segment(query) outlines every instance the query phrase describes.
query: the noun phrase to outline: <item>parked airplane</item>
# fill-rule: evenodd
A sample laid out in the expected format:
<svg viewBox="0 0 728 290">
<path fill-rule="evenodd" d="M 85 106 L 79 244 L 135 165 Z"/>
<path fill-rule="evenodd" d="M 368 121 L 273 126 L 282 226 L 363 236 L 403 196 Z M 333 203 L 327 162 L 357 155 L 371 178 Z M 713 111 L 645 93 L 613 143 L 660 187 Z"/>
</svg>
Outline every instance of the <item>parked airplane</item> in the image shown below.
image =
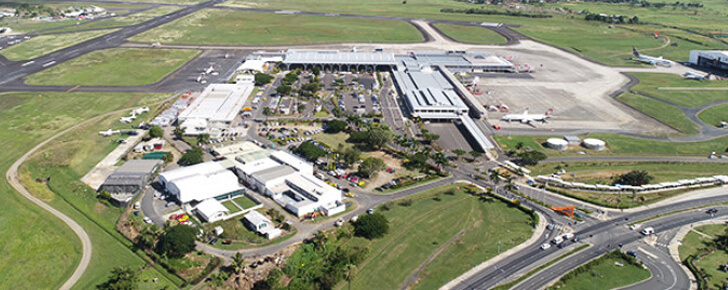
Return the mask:
<svg viewBox="0 0 728 290">
<path fill-rule="evenodd" d="M 137 115 L 145 113 L 150 111 L 149 107 L 139 107 L 141 108 L 134 109 L 132 112 L 133 115 Z"/>
<path fill-rule="evenodd" d="M 552 117 L 553 113 L 553 109 L 549 109 L 543 114 L 529 114 L 527 109 L 521 114 L 509 114 L 502 117 L 502 120 L 509 122 L 514 121 L 519 121 L 525 124 L 529 124 L 534 121 L 546 123 L 546 120 Z"/>
<path fill-rule="evenodd" d="M 136 114 L 132 114 L 131 116 L 127 117 L 121 117 L 120 120 L 121 123 L 131 123 L 135 118 L 136 120 Z"/>
<path fill-rule="evenodd" d="M 120 134 L 121 133 L 120 130 L 115 130 L 109 129 L 106 131 L 99 131 L 99 134 L 106 137 L 116 134 Z"/>
<path fill-rule="evenodd" d="M 214 70 L 214 68 L 212 64 L 211 66 L 204 71 L 207 74 L 211 74 Z"/>
<path fill-rule="evenodd" d="M 665 59 L 662 58 L 662 56 L 658 57 L 654 57 L 640 54 L 636 48 L 637 47 L 633 47 L 633 55 L 637 58 L 633 60 L 635 60 L 643 62 L 652 64 L 653 65 L 661 65 L 669 67 L 671 67 L 674 63 L 673 61 Z"/>
<path fill-rule="evenodd" d="M 707 75 L 703 75 L 696 73 L 694 73 L 689 71 L 682 75 L 687 79 L 698 80 L 709 80 L 711 75 L 709 72 Z"/>
</svg>

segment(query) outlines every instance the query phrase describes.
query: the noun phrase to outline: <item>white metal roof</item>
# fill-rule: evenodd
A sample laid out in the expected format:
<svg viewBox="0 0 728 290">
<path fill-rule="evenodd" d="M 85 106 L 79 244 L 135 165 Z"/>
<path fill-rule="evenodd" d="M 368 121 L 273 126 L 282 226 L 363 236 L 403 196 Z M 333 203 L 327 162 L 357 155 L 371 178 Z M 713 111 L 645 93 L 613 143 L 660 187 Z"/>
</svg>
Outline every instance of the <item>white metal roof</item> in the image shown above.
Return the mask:
<svg viewBox="0 0 728 290">
<path fill-rule="evenodd" d="M 262 223 L 265 223 L 269 225 L 271 224 L 271 221 L 262 214 L 254 210 L 252 211 L 251 211 L 245 215 L 244 214 L 244 218 L 254 225 L 258 226 Z"/>
<path fill-rule="evenodd" d="M 178 199 L 183 203 L 187 203 L 194 200 L 201 201 L 209 198 L 213 198 L 240 190 L 242 189 L 238 182 L 238 178 L 231 171 L 225 170 L 223 171 L 205 175 L 199 174 L 174 180 L 169 182 L 179 190 L 179 194 Z"/>
<path fill-rule="evenodd" d="M 396 65 L 395 57 L 393 53 L 381 52 L 343 52 L 335 50 L 296 50 L 292 49 L 287 51 L 284 61 L 284 63 L 291 64 L 360 64 L 383 65 Z"/>
<path fill-rule="evenodd" d="M 211 199 L 206 199 L 198 204 L 195 209 L 202 215 L 204 219 L 209 221 L 211 216 L 214 216 L 215 214 L 220 212 L 229 213 L 229 211 L 227 208 L 214 198 L 209 198 Z"/>
<path fill-rule="evenodd" d="M 264 158 L 257 161 L 243 163 L 238 160 L 235 160 L 241 163 L 238 167 L 244 174 L 249 175 L 271 168 L 276 167 L 281 165 L 281 164 L 269 158 Z"/>
<path fill-rule="evenodd" d="M 237 83 L 239 84 L 212 84 L 205 89 L 179 116 L 179 120 L 194 119 L 205 119 L 209 121 L 218 121 L 231 122 L 240 110 L 253 90 L 254 86 L 250 84 Z"/>
<path fill-rule="evenodd" d="M 176 169 L 160 173 L 159 178 L 166 182 L 173 181 L 173 180 L 200 174 L 204 175 L 227 170 L 223 166 L 215 162 L 205 162 L 198 164 L 194 165 L 185 167 L 181 167 Z"/>
<path fill-rule="evenodd" d="M 288 165 L 300 172 L 308 173 L 313 174 L 313 165 L 287 152 L 283 151 L 275 151 L 271 153 L 271 158 L 280 162 Z"/>
<path fill-rule="evenodd" d="M 252 60 L 247 60 L 243 63 L 237 68 L 237 71 L 257 71 L 262 72 L 264 69 L 264 65 L 266 64 L 266 60 L 254 59 Z"/>
</svg>

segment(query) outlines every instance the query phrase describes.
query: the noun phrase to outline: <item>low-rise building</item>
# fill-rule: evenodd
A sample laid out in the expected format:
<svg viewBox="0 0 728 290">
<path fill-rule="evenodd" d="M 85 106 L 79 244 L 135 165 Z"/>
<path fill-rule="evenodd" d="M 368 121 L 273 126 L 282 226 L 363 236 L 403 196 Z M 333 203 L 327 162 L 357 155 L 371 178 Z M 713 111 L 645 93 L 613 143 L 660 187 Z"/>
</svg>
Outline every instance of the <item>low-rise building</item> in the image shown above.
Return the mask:
<svg viewBox="0 0 728 290">
<path fill-rule="evenodd" d="M 230 210 L 228 209 L 216 199 L 211 198 L 204 200 L 197 205 L 194 210 L 204 221 L 209 222 L 213 222 L 223 220 L 230 214 Z"/>
<path fill-rule="evenodd" d="M 256 211 L 252 211 L 244 216 L 244 224 L 250 229 L 264 236 L 268 239 L 273 239 L 281 235 L 282 231 L 274 227 L 273 222 L 260 213 Z"/>
<path fill-rule="evenodd" d="M 165 190 L 176 198 L 180 203 L 184 204 L 201 202 L 207 199 L 215 199 L 220 200 L 240 195 L 244 193 L 244 188 L 239 185 L 237 176 L 222 165 L 217 162 L 206 162 L 199 164 L 181 168 L 162 173 L 159 178 L 159 183 L 165 186 Z"/>
<path fill-rule="evenodd" d="M 180 127 L 184 130 L 186 135 L 197 135 L 205 133 L 214 137 L 224 129 L 229 128 L 254 88 L 253 83 L 242 82 L 234 84 L 211 84 L 195 99 L 191 103 L 178 117 Z"/>
<path fill-rule="evenodd" d="M 105 191 L 110 193 L 117 204 L 122 205 L 130 201 L 133 196 L 144 188 L 151 180 L 154 173 L 163 163 L 161 160 L 129 160 L 120 166 L 116 171 L 106 178 L 103 184 L 99 187 L 99 191 Z"/>
</svg>

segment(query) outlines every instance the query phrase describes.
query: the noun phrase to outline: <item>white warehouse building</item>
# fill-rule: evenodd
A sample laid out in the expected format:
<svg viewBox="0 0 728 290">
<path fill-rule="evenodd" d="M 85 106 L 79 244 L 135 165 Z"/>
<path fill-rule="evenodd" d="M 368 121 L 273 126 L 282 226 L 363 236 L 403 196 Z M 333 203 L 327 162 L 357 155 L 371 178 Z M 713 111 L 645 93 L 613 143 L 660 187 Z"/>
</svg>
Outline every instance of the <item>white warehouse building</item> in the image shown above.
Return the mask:
<svg viewBox="0 0 728 290">
<path fill-rule="evenodd" d="M 271 198 L 283 207 L 298 217 L 302 217 L 314 211 L 321 211 L 328 215 L 332 215 L 343 211 L 346 207 L 341 203 L 342 198 L 341 191 L 316 178 L 313 174 L 313 165 L 287 152 L 264 149 L 250 142 L 243 142 L 215 149 L 217 153 L 234 162 L 236 174 L 246 185 L 262 194 Z"/>
<path fill-rule="evenodd" d="M 211 84 L 179 115 L 178 120 L 181 128 L 184 129 L 186 135 L 197 135 L 205 133 L 209 134 L 213 137 L 224 129 L 230 127 L 254 88 L 253 83 L 243 82 L 233 84 Z"/>
<path fill-rule="evenodd" d="M 166 191 L 177 199 L 182 204 L 201 202 L 208 199 L 215 199 L 220 200 L 243 194 L 244 188 L 239 185 L 237 176 L 220 164 L 216 162 L 206 162 L 161 173 L 159 176 L 159 183 L 164 186 Z"/>
</svg>

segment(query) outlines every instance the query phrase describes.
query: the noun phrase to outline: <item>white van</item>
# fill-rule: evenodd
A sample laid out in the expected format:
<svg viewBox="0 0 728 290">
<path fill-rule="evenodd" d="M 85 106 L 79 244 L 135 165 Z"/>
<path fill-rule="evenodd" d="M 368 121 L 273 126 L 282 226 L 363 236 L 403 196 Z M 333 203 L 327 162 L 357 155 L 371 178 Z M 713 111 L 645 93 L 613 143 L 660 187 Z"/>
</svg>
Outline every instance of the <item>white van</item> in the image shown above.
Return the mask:
<svg viewBox="0 0 728 290">
<path fill-rule="evenodd" d="M 654 234 L 654 229 L 651 227 L 646 227 L 648 228 L 644 228 L 641 232 L 643 235 L 648 236 Z"/>
</svg>

